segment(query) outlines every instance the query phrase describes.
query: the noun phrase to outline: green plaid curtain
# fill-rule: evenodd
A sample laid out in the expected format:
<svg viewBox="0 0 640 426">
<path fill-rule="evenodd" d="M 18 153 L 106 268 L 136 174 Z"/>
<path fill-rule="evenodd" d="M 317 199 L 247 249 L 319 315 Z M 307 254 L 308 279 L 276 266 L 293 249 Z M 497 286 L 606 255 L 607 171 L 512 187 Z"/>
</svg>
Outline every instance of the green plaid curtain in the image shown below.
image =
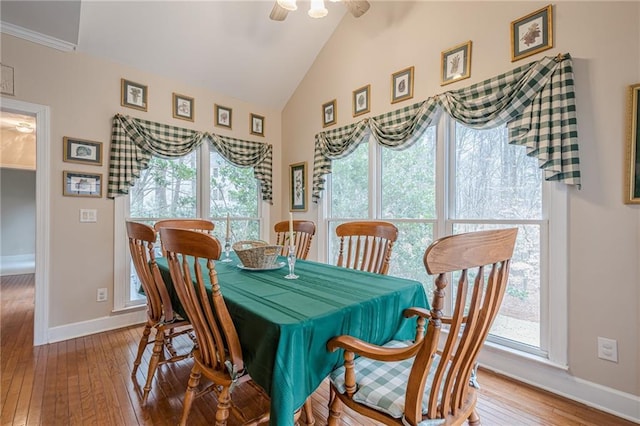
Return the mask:
<svg viewBox="0 0 640 426">
<path fill-rule="evenodd" d="M 440 111 L 444 109 L 453 119 L 476 129 L 490 128 L 507 123 L 511 144 L 525 145 L 528 155 L 537 157 L 547 180 L 558 180 L 579 187 L 580 181 L 574 85 L 571 57 L 566 55 L 562 57 L 548 57 L 515 69 L 507 73 L 463 89 L 443 93 L 419 103 L 350 125 L 317 134 L 316 138 L 312 195 L 314 202 L 318 202 L 325 183 L 325 175 L 331 172 L 331 160 L 343 157 L 351 153 L 370 131 L 379 144 L 394 149 L 406 149 L 419 139 L 426 128 L 437 121 Z"/>
<path fill-rule="evenodd" d="M 227 160 L 240 167 L 254 167 L 254 177 L 260 181 L 263 200 L 272 202 L 272 146 L 267 144 L 230 138 L 206 132 L 201 132 L 129 117 L 117 114 L 113 118 L 108 190 L 108 198 L 129 194 L 130 188 L 140 176 L 140 172 L 148 167 L 149 162 L 153 155 L 164 158 L 174 158 L 183 156 L 194 150 L 206 139 L 210 140 L 214 148 Z"/>
</svg>

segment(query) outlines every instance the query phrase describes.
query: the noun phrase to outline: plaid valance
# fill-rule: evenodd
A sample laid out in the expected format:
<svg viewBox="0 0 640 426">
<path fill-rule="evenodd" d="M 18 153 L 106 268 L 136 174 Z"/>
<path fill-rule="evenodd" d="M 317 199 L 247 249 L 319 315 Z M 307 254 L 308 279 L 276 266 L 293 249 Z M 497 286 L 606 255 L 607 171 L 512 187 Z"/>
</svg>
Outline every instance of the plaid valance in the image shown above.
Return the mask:
<svg viewBox="0 0 640 426">
<path fill-rule="evenodd" d="M 528 155 L 537 157 L 547 180 L 558 180 L 571 185 L 580 185 L 580 181 L 574 84 L 571 56 L 567 55 L 544 58 L 480 83 L 461 89 L 444 93 L 407 107 L 331 130 L 317 134 L 315 138 L 314 163 L 312 196 L 314 202 L 318 202 L 325 183 L 325 175 L 331 172 L 331 160 L 344 157 L 354 151 L 366 136 L 372 135 L 379 144 L 392 149 L 406 149 L 422 136 L 425 129 L 437 121 L 442 110 L 461 123 L 477 129 L 485 129 L 507 124 L 511 144 L 525 145 Z"/>
<path fill-rule="evenodd" d="M 181 157 L 196 149 L 205 140 L 209 140 L 215 150 L 222 156 L 233 164 L 240 167 L 253 167 L 255 177 L 260 181 L 263 200 L 272 202 L 272 146 L 268 144 L 231 138 L 207 132 L 202 132 L 153 122 L 116 114 L 113 119 L 108 190 L 107 197 L 112 198 L 129 193 L 129 188 L 134 185 L 142 170 L 146 169 L 152 157 L 171 158 Z"/>
</svg>

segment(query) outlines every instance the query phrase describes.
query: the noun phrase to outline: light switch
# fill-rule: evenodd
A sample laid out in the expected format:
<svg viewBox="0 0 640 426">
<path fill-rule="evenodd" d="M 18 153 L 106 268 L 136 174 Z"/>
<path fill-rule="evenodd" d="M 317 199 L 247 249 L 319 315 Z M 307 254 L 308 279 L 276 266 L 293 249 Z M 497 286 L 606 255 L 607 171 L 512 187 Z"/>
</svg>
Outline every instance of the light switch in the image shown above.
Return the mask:
<svg viewBox="0 0 640 426">
<path fill-rule="evenodd" d="M 95 209 L 80 209 L 80 222 L 97 222 L 97 210 Z"/>
</svg>

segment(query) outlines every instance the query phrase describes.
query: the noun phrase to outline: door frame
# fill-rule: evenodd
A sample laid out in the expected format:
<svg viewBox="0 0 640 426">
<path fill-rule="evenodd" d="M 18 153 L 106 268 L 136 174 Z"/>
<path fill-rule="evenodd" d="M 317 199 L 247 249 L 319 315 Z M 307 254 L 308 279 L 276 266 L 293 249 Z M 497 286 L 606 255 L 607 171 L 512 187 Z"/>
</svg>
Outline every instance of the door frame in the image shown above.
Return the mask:
<svg viewBox="0 0 640 426">
<path fill-rule="evenodd" d="M 34 346 L 48 343 L 49 317 L 50 250 L 50 189 L 49 185 L 50 167 L 50 107 L 3 97 L 2 102 L 2 109 L 13 112 L 35 115 L 36 119 L 36 232 L 35 275 L 34 326 Z"/>
</svg>

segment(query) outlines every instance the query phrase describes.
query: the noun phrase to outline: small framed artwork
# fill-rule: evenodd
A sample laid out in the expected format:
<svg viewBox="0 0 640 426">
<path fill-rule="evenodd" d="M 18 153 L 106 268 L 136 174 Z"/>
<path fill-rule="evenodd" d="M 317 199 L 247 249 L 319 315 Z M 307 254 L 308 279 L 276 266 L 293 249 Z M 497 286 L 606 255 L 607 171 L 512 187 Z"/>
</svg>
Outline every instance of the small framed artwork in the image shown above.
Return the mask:
<svg viewBox="0 0 640 426">
<path fill-rule="evenodd" d="M 391 104 L 413 98 L 413 96 L 414 67 L 412 66 L 392 74 L 391 79 Z"/>
<path fill-rule="evenodd" d="M 441 57 L 441 87 L 459 80 L 465 79 L 470 77 L 471 52 L 472 44 L 470 40 L 442 52 Z"/>
<path fill-rule="evenodd" d="M 194 121 L 194 117 L 195 103 L 194 98 L 174 93 L 173 92 L 172 98 L 173 112 L 173 117 L 189 121 Z"/>
<path fill-rule="evenodd" d="M 366 113 L 370 111 L 370 85 L 367 85 L 353 91 L 353 96 L 352 100 L 353 106 L 353 117 L 355 117 Z"/>
<path fill-rule="evenodd" d="M 63 196 L 93 197 L 100 198 L 102 195 L 102 174 L 87 173 L 67 171 L 63 171 Z"/>
<path fill-rule="evenodd" d="M 639 102 L 640 92 L 640 83 L 629 87 L 628 104 L 628 119 L 627 138 L 625 170 L 626 171 L 625 188 L 625 195 L 624 200 L 625 204 L 640 204 L 640 130 L 638 126 L 640 122 L 640 106 Z"/>
<path fill-rule="evenodd" d="M 250 134 L 264 137 L 264 126 L 265 118 L 266 117 L 251 113 L 250 116 Z"/>
<path fill-rule="evenodd" d="M 215 104 L 214 106 L 215 112 L 215 125 L 219 127 L 224 127 L 230 129 L 232 128 L 232 109 L 230 108 Z"/>
<path fill-rule="evenodd" d="M 63 137 L 63 161 L 68 162 L 75 163 L 90 164 L 100 166 L 102 165 L 102 143 L 91 141 L 67 137 Z"/>
<path fill-rule="evenodd" d="M 14 96 L 14 68 L 0 63 L 0 78 L 1 76 L 0 85 L 0 91 L 2 94 Z"/>
<path fill-rule="evenodd" d="M 322 105 L 322 119 L 323 127 L 330 126 L 336 124 L 337 120 L 336 118 L 337 114 L 337 102 L 335 98 L 334 100 L 327 102 Z"/>
<path fill-rule="evenodd" d="M 552 4 L 516 20 L 511 23 L 511 61 L 513 62 L 518 60 L 552 48 L 553 46 L 553 29 Z"/>
<path fill-rule="evenodd" d="M 124 79 L 121 79 L 121 105 L 127 107 L 145 111 L 147 111 L 148 90 L 147 86 Z"/>
<path fill-rule="evenodd" d="M 307 211 L 307 181 L 306 176 L 307 162 L 300 162 L 302 163 L 290 164 L 290 211 Z"/>
</svg>

